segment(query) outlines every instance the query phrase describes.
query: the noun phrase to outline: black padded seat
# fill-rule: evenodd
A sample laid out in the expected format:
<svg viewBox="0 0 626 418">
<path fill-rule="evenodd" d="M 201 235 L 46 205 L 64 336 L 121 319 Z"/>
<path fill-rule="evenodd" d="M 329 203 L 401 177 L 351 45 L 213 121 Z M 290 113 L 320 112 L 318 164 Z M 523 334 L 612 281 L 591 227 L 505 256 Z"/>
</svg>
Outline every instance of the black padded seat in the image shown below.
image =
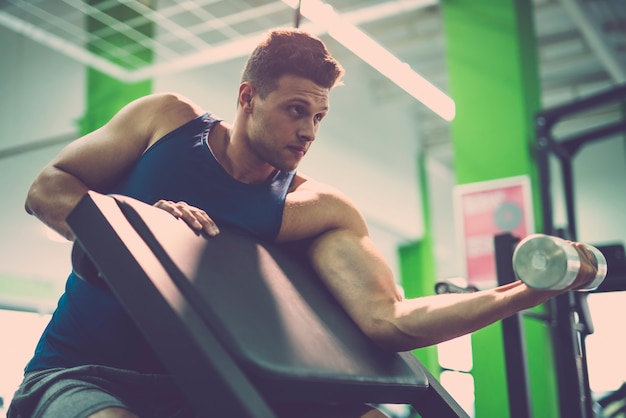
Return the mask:
<svg viewBox="0 0 626 418">
<path fill-rule="evenodd" d="M 275 244 L 261 242 L 235 229 L 222 228 L 217 237 L 207 239 L 164 211 L 127 197 L 101 195 L 90 191 L 66 219 L 76 238 L 76 242 L 91 260 L 194 407 L 206 416 L 274 417 L 269 404 L 279 401 L 314 403 L 392 403 L 411 404 L 425 418 L 465 417 L 463 410 L 411 353 L 393 353 L 382 350 L 363 334 L 329 292 L 305 261 Z"/>
</svg>

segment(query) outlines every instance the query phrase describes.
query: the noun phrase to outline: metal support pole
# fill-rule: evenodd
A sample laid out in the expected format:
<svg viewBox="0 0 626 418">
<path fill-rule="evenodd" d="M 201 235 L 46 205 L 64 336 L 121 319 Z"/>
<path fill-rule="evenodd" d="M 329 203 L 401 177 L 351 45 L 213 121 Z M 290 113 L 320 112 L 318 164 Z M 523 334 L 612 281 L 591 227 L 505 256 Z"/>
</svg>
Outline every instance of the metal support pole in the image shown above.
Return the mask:
<svg viewBox="0 0 626 418">
<path fill-rule="evenodd" d="M 536 132 L 536 156 L 539 178 L 539 184 L 541 200 L 543 224 L 545 233 L 550 234 L 554 231 L 553 216 L 553 208 L 551 188 L 550 157 L 550 140 L 549 131 L 551 126 L 547 118 L 541 115 L 538 115 L 535 122 Z"/>
<path fill-rule="evenodd" d="M 592 418 L 587 409 L 588 400 L 587 395 L 588 382 L 585 380 L 583 351 L 582 346 L 584 342 L 575 326 L 575 312 L 576 306 L 573 291 L 556 297 L 556 323 L 553 333 L 553 346 L 558 382 L 558 388 L 560 404 L 560 416 L 570 418 Z"/>
<path fill-rule="evenodd" d="M 571 158 L 567 159 L 562 159 L 561 162 L 562 173 L 567 221 L 567 230 L 568 236 L 563 238 L 576 240 L 577 234 L 575 203 L 574 192 L 574 182 Z"/>
<path fill-rule="evenodd" d="M 521 312 L 502 320 L 503 340 L 504 344 L 509 402 L 510 418 L 532 418 L 532 413 L 525 338 L 524 333 Z M 515 281 L 512 262 L 513 249 L 519 239 L 508 233 L 494 237 L 497 276 L 499 286 Z"/>
</svg>

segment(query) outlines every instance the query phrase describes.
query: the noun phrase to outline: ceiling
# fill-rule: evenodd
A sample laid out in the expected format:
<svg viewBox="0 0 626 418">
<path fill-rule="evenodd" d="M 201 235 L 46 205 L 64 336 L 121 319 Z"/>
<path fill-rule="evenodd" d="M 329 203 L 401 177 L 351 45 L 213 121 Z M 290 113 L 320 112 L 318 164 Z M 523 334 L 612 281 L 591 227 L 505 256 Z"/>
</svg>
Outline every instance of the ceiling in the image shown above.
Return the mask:
<svg viewBox="0 0 626 418">
<path fill-rule="evenodd" d="M 135 81 L 207 65 L 246 54 L 257 42 L 260 36 L 271 27 L 296 25 L 297 13 L 289 4 L 297 6 L 298 1 L 256 0 L 62 0 L 3 0 L 0 4 L 0 24 L 64 54 L 122 80 Z M 612 84 L 626 83 L 626 0 L 535 0 L 536 26 L 544 107 L 566 102 Z M 445 46 L 439 2 L 435 0 L 326 0 L 336 12 L 352 24 L 358 27 L 444 92 L 447 85 Z M 424 106 L 419 106 L 420 134 L 425 147 L 439 153 L 441 160 L 451 165 L 448 128 L 449 124 Z M 379 82 L 371 86 L 382 99 L 391 100 L 400 95 L 398 88 L 389 83 Z M 298 20 L 299 27 L 324 36 L 324 29 L 313 25 L 304 16 Z"/>
</svg>

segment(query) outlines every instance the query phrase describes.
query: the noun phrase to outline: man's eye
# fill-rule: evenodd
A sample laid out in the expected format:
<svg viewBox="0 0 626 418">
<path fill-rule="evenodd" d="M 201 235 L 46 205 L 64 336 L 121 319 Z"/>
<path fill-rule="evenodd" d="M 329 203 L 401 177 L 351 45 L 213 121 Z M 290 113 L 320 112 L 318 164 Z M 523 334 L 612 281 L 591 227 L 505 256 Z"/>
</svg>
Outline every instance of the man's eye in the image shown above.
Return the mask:
<svg viewBox="0 0 626 418">
<path fill-rule="evenodd" d="M 318 115 L 315 115 L 315 119 L 317 122 L 321 122 L 324 116 L 320 114 L 316 114 Z"/>
<path fill-rule="evenodd" d="M 298 106 L 290 106 L 289 109 L 289 111 L 297 116 L 300 116 L 304 113 L 302 107 Z"/>
</svg>

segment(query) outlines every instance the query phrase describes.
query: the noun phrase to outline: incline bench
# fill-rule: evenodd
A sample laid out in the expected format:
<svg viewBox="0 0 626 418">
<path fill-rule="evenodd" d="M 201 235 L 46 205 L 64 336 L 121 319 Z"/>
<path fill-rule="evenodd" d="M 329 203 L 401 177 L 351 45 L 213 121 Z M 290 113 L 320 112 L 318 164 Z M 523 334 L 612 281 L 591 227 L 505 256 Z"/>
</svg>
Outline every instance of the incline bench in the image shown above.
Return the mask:
<svg viewBox="0 0 626 418">
<path fill-rule="evenodd" d="M 166 212 L 130 198 L 89 192 L 66 219 L 76 238 L 75 243 L 91 260 L 108 286 L 134 321 L 192 405 L 203 416 L 271 418 L 276 416 L 268 404 L 274 401 L 356 403 L 384 403 L 411 404 L 423 418 L 468 417 L 461 408 L 411 353 L 385 353 L 361 332 L 306 263 L 288 254 L 276 245 L 260 242 L 238 231 L 225 229 L 215 238 L 206 239 Z"/>
</svg>

